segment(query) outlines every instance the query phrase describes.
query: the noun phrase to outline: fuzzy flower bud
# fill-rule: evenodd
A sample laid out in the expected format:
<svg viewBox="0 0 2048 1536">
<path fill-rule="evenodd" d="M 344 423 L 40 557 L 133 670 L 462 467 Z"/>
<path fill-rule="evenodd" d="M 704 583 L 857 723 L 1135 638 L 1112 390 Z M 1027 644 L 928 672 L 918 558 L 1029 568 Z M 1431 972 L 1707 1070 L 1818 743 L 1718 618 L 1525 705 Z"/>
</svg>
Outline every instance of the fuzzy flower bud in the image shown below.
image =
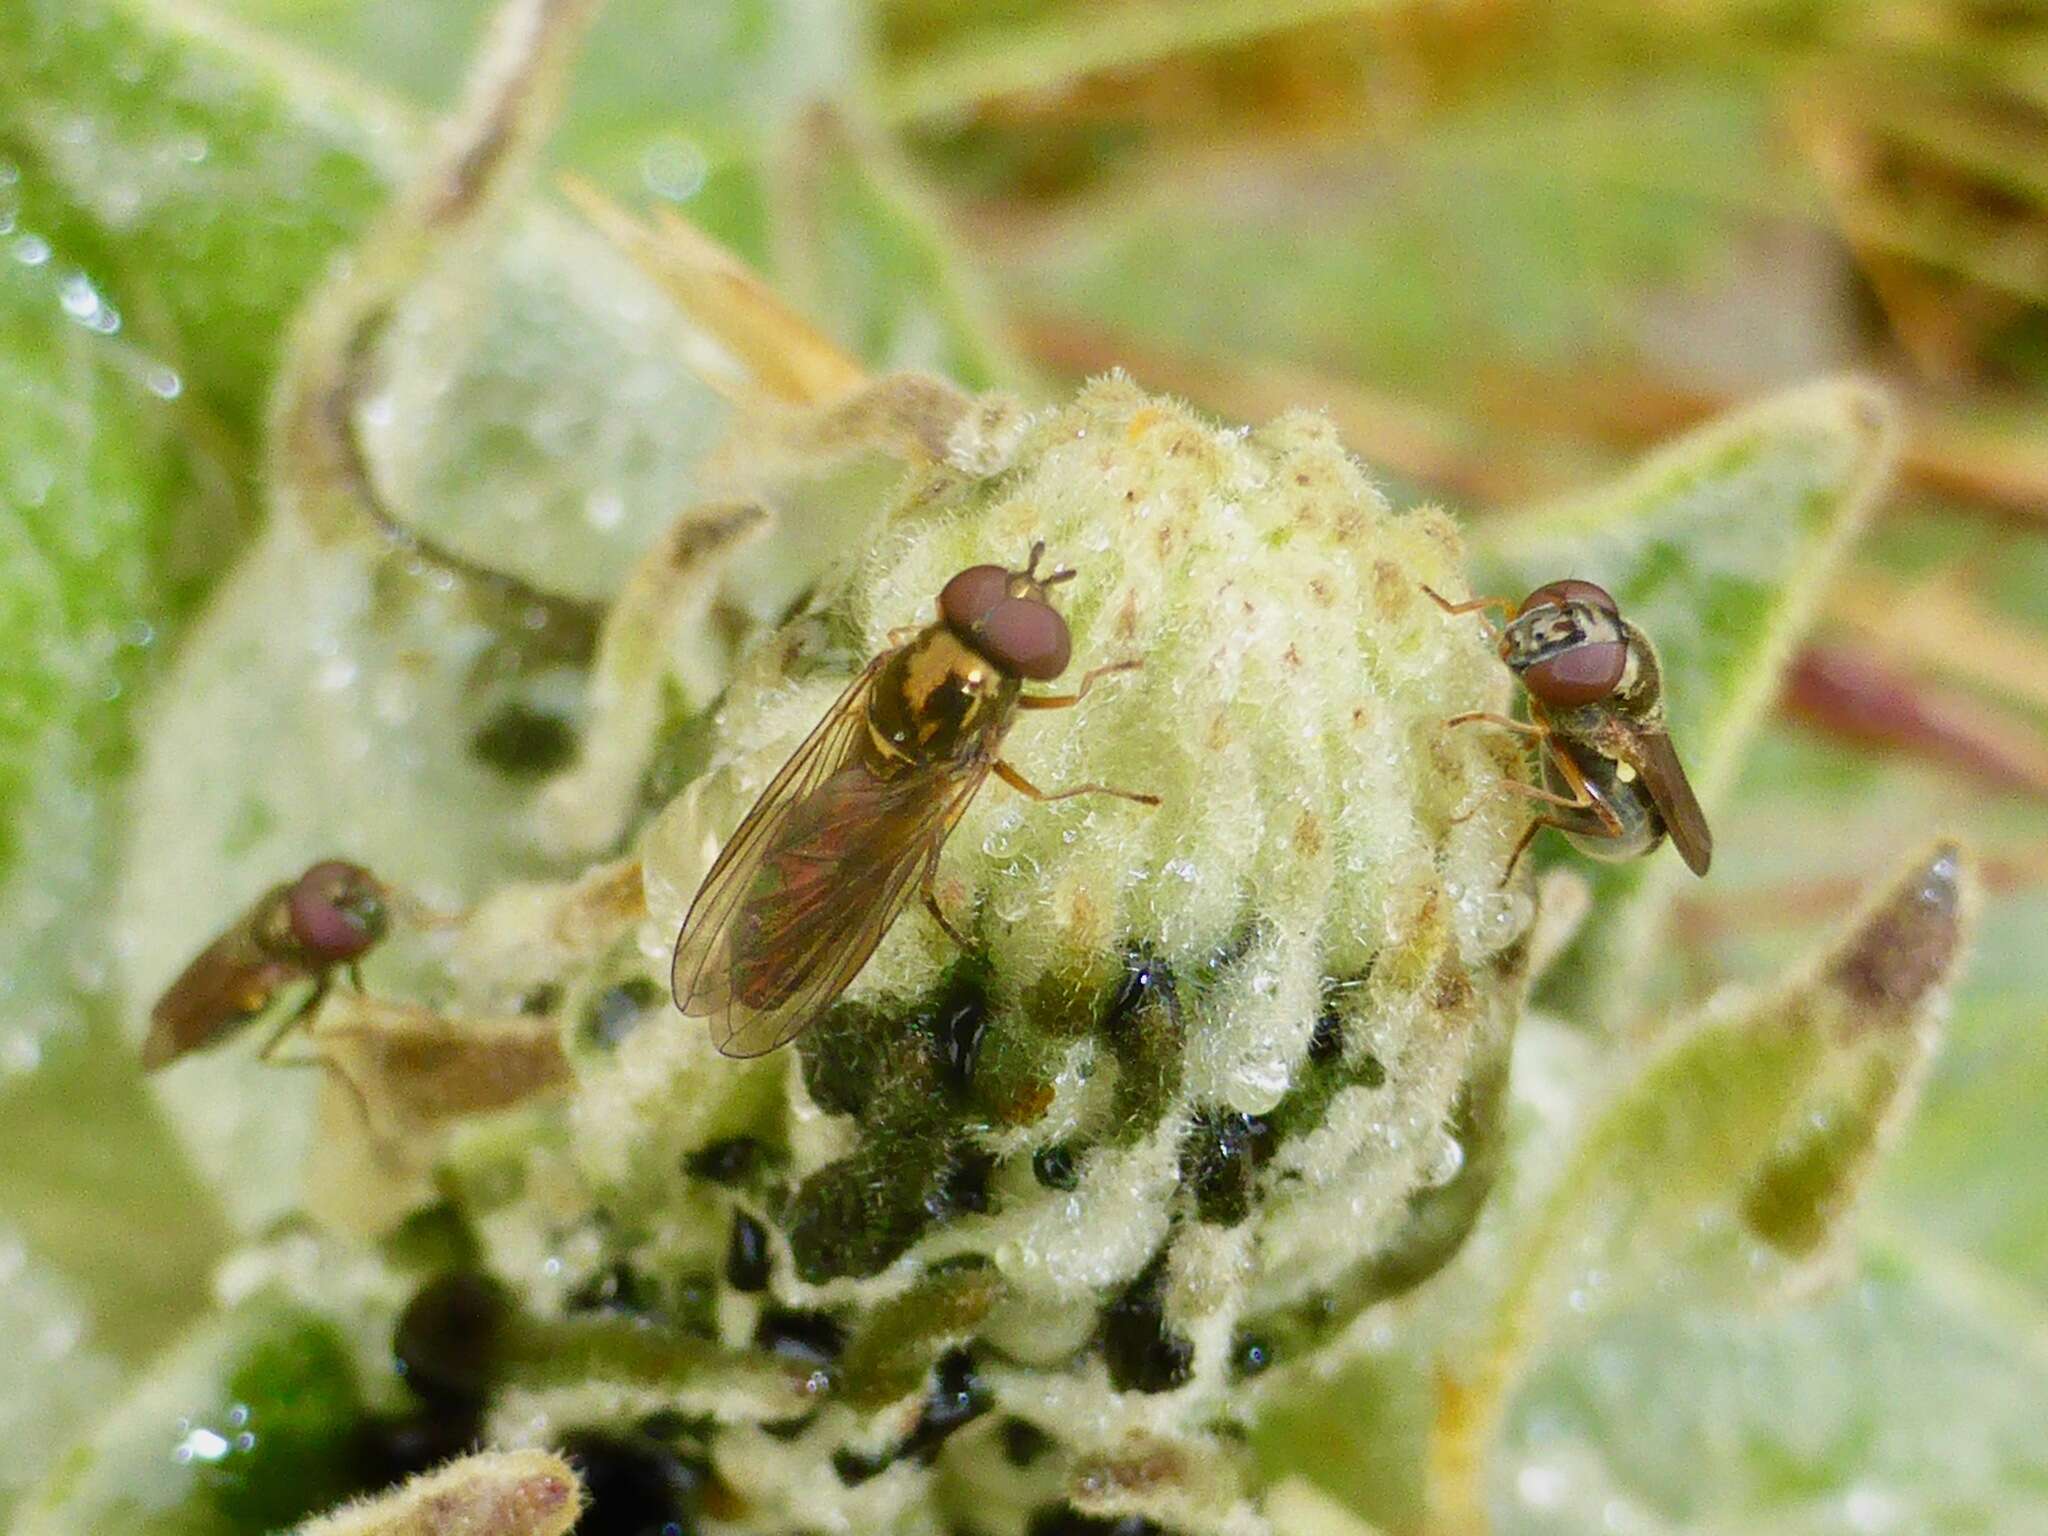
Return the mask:
<svg viewBox="0 0 2048 1536">
<path fill-rule="evenodd" d="M 979 562 L 1018 563 L 1035 540 L 1079 575 L 1052 593 L 1075 639 L 1068 687 L 1088 668 L 1139 657 L 1069 711 L 1020 713 L 1003 750 L 1025 777 L 1050 790 L 1090 781 L 1158 794 L 1158 810 L 1099 795 L 1036 804 L 991 778 L 946 841 L 936 892 L 968 953 L 913 904 L 840 999 L 792 1049 L 745 1063 L 718 1057 L 701 1021 L 652 1017 L 614 1042 L 580 1046 L 568 1155 L 604 1212 L 581 1249 L 581 1269 L 688 1292 L 726 1349 L 816 1360 L 819 1409 L 790 1423 L 744 1395 L 712 1405 L 711 1461 L 740 1498 L 733 1529 L 928 1530 L 972 1516 L 977 1529 L 1017 1533 L 1052 1507 L 1189 1529 L 1262 1529 L 1216 1429 L 1242 1413 L 1267 1362 L 1306 1359 L 1367 1305 L 1418 1282 L 1456 1250 L 1490 1174 L 1498 1095 L 1523 969 L 1529 894 L 1500 875 L 1527 812 L 1497 791 L 1517 752 L 1491 731 L 1444 729 L 1446 716 L 1505 704 L 1506 678 L 1476 621 L 1445 618 L 1421 588 L 1462 591 L 1459 538 L 1440 513 L 1393 514 L 1319 417 L 1297 413 L 1251 433 L 1220 429 L 1115 377 L 1030 421 L 1006 466 L 985 475 L 942 466 L 914 474 L 854 567 L 745 663 L 723 706 L 713 766 L 651 827 L 642 844 L 651 920 L 641 954 L 612 957 L 604 986 L 665 984 L 667 950 L 721 840 L 891 631 L 928 622 L 945 581 Z M 546 1442 L 548 1425 L 613 1402 L 588 1385 L 520 1392 L 495 1422 Z M 542 1312 L 565 1306 L 573 1273 L 528 1300 Z"/>
</svg>

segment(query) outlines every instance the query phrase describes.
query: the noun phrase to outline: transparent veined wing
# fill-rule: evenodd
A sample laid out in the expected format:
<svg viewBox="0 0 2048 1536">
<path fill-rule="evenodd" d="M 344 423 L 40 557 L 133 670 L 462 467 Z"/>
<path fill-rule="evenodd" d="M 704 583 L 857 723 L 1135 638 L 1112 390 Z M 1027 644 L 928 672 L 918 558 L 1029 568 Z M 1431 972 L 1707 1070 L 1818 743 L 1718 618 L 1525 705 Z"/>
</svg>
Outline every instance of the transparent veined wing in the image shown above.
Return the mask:
<svg viewBox="0 0 2048 1536">
<path fill-rule="evenodd" d="M 862 753 L 867 695 L 887 653 L 855 680 L 755 803 L 707 875 L 678 938 L 671 981 L 677 1005 L 686 1016 L 707 1018 L 718 1050 L 735 1058 L 766 1054 L 799 1035 L 858 974 L 902 908 L 990 767 L 981 754 L 881 775 L 868 767 Z"/>
</svg>

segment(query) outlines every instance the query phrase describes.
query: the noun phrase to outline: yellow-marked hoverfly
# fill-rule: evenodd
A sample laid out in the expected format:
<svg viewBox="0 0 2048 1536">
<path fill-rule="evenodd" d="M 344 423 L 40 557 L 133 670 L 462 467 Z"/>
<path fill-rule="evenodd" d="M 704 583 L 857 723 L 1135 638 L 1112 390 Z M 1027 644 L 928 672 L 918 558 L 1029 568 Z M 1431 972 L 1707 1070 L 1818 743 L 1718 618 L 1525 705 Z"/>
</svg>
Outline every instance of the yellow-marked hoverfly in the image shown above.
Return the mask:
<svg viewBox="0 0 2048 1536">
<path fill-rule="evenodd" d="M 1529 721 L 1483 711 L 1454 716 L 1447 724 L 1490 723 L 1537 739 L 1545 783 L 1508 786 L 1546 808 L 1532 820 L 1507 863 L 1503 883 L 1539 830 L 1554 826 L 1588 856 L 1617 862 L 1652 852 L 1667 834 L 1693 873 L 1705 876 L 1713 853 L 1711 832 L 1666 730 L 1659 661 L 1648 637 L 1621 616 L 1615 598 L 1591 581 L 1567 579 L 1541 585 L 1519 604 L 1492 596 L 1455 604 L 1424 588 L 1445 613 L 1460 614 L 1499 606 L 1508 618 L 1499 635 L 1499 655 L 1520 681 L 1529 700 Z"/>
<path fill-rule="evenodd" d="M 760 1056 L 793 1040 L 820 1016 L 861 970 L 914 892 L 953 941 L 967 945 L 938 904 L 933 881 L 943 843 L 990 772 L 1033 800 L 1052 801 L 1097 792 L 1156 806 L 1157 796 L 1090 783 L 1052 792 L 1041 791 L 999 755 L 1017 711 L 1071 708 L 1103 677 L 1141 665 L 1128 659 L 1091 669 L 1071 694 L 1028 694 L 1022 684 L 1059 678 L 1071 658 L 1069 629 L 1049 600 L 1049 589 L 1075 575 L 1070 569 L 1036 574 L 1045 546 L 1039 542 L 1022 570 L 979 564 L 955 574 L 937 597 L 938 619 L 918 630 L 892 632 L 892 646 L 869 662 L 771 782 L 723 848 L 693 900 L 675 945 L 672 994 L 683 1015 L 708 1019 L 717 1049 L 731 1058 Z"/>
</svg>

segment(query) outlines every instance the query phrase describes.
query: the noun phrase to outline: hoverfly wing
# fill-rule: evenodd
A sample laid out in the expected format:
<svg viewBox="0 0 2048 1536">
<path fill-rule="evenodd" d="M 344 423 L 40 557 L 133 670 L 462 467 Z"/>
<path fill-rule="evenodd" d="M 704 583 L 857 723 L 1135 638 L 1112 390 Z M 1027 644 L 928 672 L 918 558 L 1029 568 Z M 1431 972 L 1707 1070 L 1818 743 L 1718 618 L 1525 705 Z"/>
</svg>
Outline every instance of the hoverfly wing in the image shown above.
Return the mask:
<svg viewBox="0 0 2048 1536">
<path fill-rule="evenodd" d="M 746 912 L 743 947 L 735 951 L 724 1008 L 713 1020 L 714 1039 L 722 1053 L 739 1058 L 764 1054 L 797 1038 L 858 975 L 912 895 L 989 769 L 985 758 L 912 769 L 886 780 L 852 764 L 814 793 L 788 825 L 778 846 L 762 860 L 770 874 Z"/>
<path fill-rule="evenodd" d="M 284 887 L 267 895 L 250 914 L 207 945 L 165 990 L 151 1010 L 151 1026 L 141 1049 L 144 1070 L 154 1070 L 195 1049 L 208 1046 L 259 1014 L 282 988 L 304 974 L 302 968 L 263 950 L 253 936 L 254 919 L 266 904 L 281 897 Z"/>
<path fill-rule="evenodd" d="M 773 913 L 795 910 L 789 890 L 761 890 L 763 872 L 774 862 L 777 887 L 794 881 L 820 905 L 828 895 L 859 910 L 877 891 L 834 878 L 843 865 L 850 876 L 863 861 L 850 857 L 859 834 L 840 830 L 879 809 L 857 793 L 863 779 L 878 790 L 882 783 L 859 766 L 868 696 L 874 680 L 893 652 L 883 652 L 856 677 L 762 793 L 721 851 L 694 899 L 676 943 L 671 975 L 672 996 L 685 1016 L 708 1018 L 720 1052 L 737 1057 L 764 1054 L 792 1037 L 810 1020 L 802 1005 L 825 970 L 817 951 L 823 935 L 809 934 L 788 953 L 778 953 Z M 859 878 L 871 881 L 875 871 L 861 867 Z"/>
<path fill-rule="evenodd" d="M 1712 857 L 1712 836 L 1708 823 L 1667 733 L 1660 731 L 1645 731 L 1635 738 L 1636 768 L 1657 809 L 1677 850 L 1695 876 L 1706 876 Z"/>
</svg>

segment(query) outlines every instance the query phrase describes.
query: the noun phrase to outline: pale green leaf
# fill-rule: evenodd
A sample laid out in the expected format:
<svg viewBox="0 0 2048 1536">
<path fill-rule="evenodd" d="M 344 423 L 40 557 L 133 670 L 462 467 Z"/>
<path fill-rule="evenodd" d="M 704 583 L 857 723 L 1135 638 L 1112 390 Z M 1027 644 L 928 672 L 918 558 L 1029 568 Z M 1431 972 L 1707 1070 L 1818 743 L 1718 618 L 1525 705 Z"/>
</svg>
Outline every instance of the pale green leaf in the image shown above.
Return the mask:
<svg viewBox="0 0 2048 1536">
<path fill-rule="evenodd" d="M 119 1370 L 91 1338 L 91 1319 L 74 1286 L 27 1248 L 17 1235 L 0 1226 L 0 1336 L 8 1345 L 0 1354 L 0 1443 L 8 1448 L 0 1463 L 0 1524 L 5 1522 L 15 1501 L 45 1473 L 67 1437 L 99 1410 L 118 1382 Z"/>
<path fill-rule="evenodd" d="M 1694 1294 L 1616 1314 L 1532 1379 L 1516 1411 L 1492 1486 L 1500 1536 L 1576 1536 L 1590 1529 L 1697 1532 L 1705 1536 L 1865 1536 L 1873 1532 L 1962 1532 L 2006 1536 L 2039 1531 L 2048 1515 L 2048 1453 L 2038 1429 L 2048 1411 L 2048 1355 L 2021 1348 L 1995 1322 L 1956 1306 L 1909 1264 L 1877 1257 L 1853 1280 L 1822 1300 L 1773 1315 L 1731 1309 Z"/>
<path fill-rule="evenodd" d="M 1449 1369 L 1432 1453 L 1435 1500 L 1454 1530 L 1478 1526 L 1490 1444 L 1518 1383 L 1568 1317 L 1598 1310 L 1718 1247 L 1732 1249 L 1755 1279 L 1788 1278 L 1765 1254 L 1765 1244 L 1795 1261 L 1811 1261 L 1842 1229 L 1868 1170 L 1908 1108 L 1944 1012 L 1961 950 L 1969 890 L 1953 846 L 1918 855 L 1833 946 L 1793 977 L 1759 994 L 1731 988 L 1625 1063 L 1620 1081 L 1583 1112 L 1557 1163 L 1500 1217 L 1491 1300 L 1474 1349 Z"/>
<path fill-rule="evenodd" d="M 15 1536 L 98 1536 L 123 1530 L 161 1536 L 226 1536 L 285 1527 L 358 1491 L 355 1438 L 363 1408 L 348 1351 L 332 1324 L 280 1303 L 260 1299 L 208 1321 L 168 1352 L 112 1404 L 89 1433 L 66 1450 L 17 1518 Z"/>
</svg>

